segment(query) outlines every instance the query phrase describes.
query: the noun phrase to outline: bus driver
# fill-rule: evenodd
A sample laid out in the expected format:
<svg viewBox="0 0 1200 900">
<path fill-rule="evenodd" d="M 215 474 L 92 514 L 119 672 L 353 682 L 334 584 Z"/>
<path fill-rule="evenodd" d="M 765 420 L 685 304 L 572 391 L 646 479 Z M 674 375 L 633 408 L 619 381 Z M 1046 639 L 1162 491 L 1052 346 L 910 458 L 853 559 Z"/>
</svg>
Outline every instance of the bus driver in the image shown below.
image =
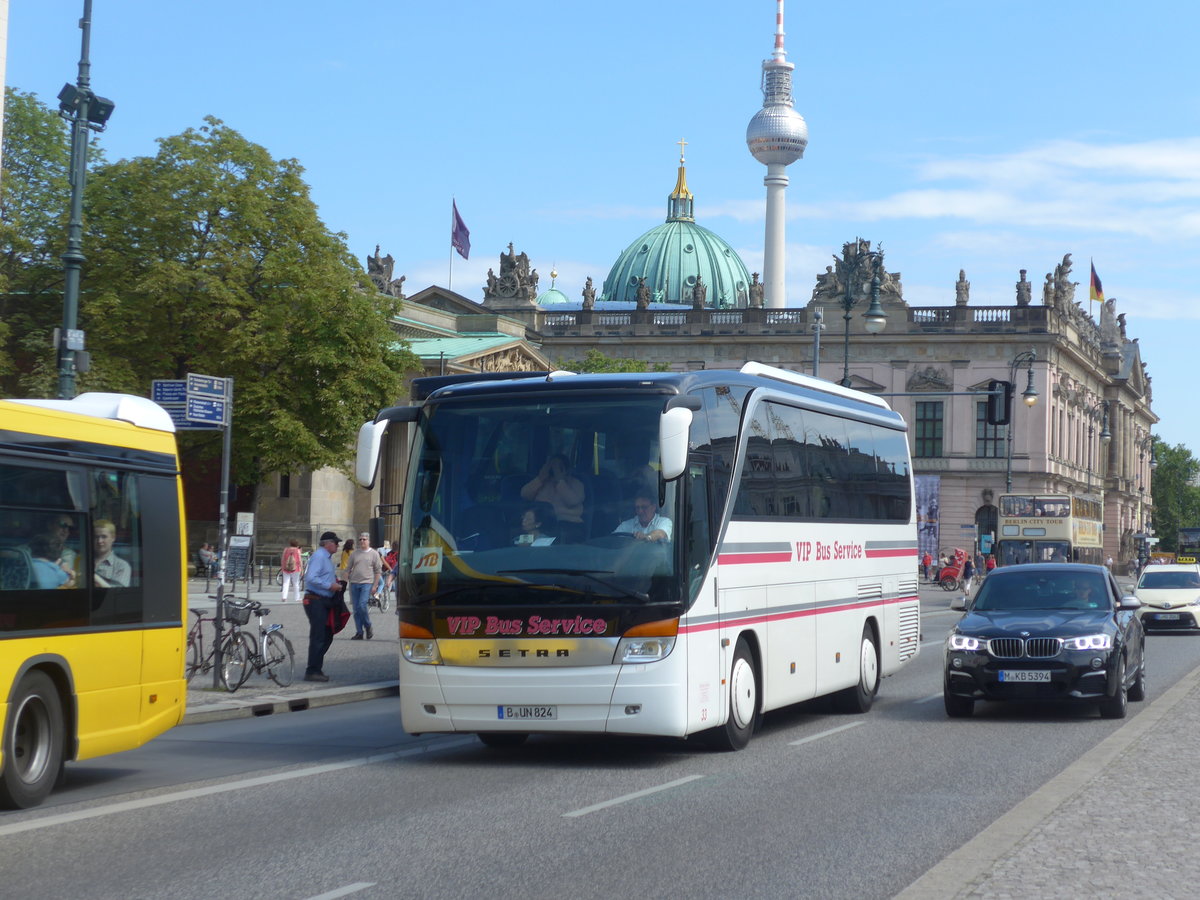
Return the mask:
<svg viewBox="0 0 1200 900">
<path fill-rule="evenodd" d="M 654 542 L 666 542 L 671 540 L 672 524 L 670 519 L 659 514 L 656 499 L 650 491 L 639 491 L 636 495 L 634 504 L 635 516 L 620 523 L 614 530 L 613 534 L 631 534 L 635 540 Z"/>
</svg>

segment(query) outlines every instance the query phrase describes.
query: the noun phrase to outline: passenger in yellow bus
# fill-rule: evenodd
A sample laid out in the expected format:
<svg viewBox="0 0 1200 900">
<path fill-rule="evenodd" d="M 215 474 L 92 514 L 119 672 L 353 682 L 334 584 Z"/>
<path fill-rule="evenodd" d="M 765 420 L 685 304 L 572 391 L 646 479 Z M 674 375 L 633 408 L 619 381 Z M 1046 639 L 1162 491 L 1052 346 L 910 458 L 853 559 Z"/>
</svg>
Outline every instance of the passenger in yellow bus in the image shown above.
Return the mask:
<svg viewBox="0 0 1200 900">
<path fill-rule="evenodd" d="M 64 563 L 52 540 L 45 535 L 37 535 L 30 540 L 29 547 L 32 564 L 34 587 L 40 589 L 75 588 L 76 573 Z"/>
<path fill-rule="evenodd" d="M 72 518 L 69 514 L 59 513 L 46 518 L 39 531 L 48 540 L 51 550 L 51 559 L 60 560 L 65 568 L 72 571 L 76 569 L 77 552 L 67 545 L 73 526 Z"/>
<path fill-rule="evenodd" d="M 111 520 L 101 519 L 94 523 L 95 564 L 94 573 L 94 582 L 97 587 L 128 587 L 132 579 L 132 572 L 130 564 L 115 554 L 114 549 L 117 528 Z"/>
<path fill-rule="evenodd" d="M 613 534 L 631 534 L 635 540 L 653 542 L 666 542 L 671 540 L 672 524 L 670 519 L 659 514 L 656 499 L 650 491 L 639 491 L 635 497 L 634 507 L 635 513 L 633 517 L 622 522 L 614 529 Z"/>
<path fill-rule="evenodd" d="M 550 503 L 558 520 L 564 540 L 582 539 L 585 487 L 581 481 L 569 473 L 568 459 L 563 454 L 554 454 L 543 464 L 538 474 L 521 488 L 520 493 L 523 500 Z"/>
</svg>

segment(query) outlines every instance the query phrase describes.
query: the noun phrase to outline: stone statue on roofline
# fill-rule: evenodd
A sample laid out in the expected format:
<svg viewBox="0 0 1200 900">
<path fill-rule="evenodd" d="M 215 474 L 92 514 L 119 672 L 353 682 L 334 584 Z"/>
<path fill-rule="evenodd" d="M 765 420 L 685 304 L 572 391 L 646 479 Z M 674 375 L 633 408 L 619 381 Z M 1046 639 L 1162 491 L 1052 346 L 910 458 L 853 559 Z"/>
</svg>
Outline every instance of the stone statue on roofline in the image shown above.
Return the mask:
<svg viewBox="0 0 1200 900">
<path fill-rule="evenodd" d="M 1031 295 L 1032 285 L 1026 278 L 1027 270 L 1023 269 L 1020 272 L 1020 279 L 1016 284 L 1016 302 L 1018 306 L 1029 306 L 1031 303 Z"/>
<path fill-rule="evenodd" d="M 707 287 L 702 280 L 702 276 L 697 275 L 696 281 L 692 289 L 692 305 L 694 310 L 699 310 L 704 309 L 707 292 Z"/>
<path fill-rule="evenodd" d="M 636 308 L 639 310 L 647 310 L 650 302 L 650 290 L 647 284 L 644 276 L 638 276 L 638 283 L 636 291 Z"/>
<path fill-rule="evenodd" d="M 590 310 L 594 308 L 596 291 L 593 286 L 593 280 L 591 276 L 588 276 L 582 292 L 583 299 L 582 308 L 586 310 Z"/>
<path fill-rule="evenodd" d="M 394 259 L 390 254 L 385 257 L 380 257 L 380 245 L 376 244 L 375 255 L 366 257 L 368 275 L 378 291 L 384 294 L 402 299 L 404 296 L 402 288 L 405 276 L 396 279 L 392 278 L 394 267 Z"/>
<path fill-rule="evenodd" d="M 538 274 L 530 265 L 529 259 L 526 253 L 517 254 L 511 241 L 508 245 L 508 253 L 500 253 L 500 269 L 498 277 L 489 269 L 487 284 L 484 290 L 484 301 L 524 301 L 532 303 L 536 300 L 537 294 Z"/>
<path fill-rule="evenodd" d="M 969 302 L 969 297 L 970 283 L 965 276 L 965 270 L 960 269 L 958 281 L 955 286 L 955 298 L 957 306 L 966 306 Z"/>
<path fill-rule="evenodd" d="M 749 289 L 749 305 L 753 308 L 762 308 L 764 305 L 764 286 L 759 280 L 759 273 L 755 271 L 752 275 L 752 280 Z"/>
</svg>

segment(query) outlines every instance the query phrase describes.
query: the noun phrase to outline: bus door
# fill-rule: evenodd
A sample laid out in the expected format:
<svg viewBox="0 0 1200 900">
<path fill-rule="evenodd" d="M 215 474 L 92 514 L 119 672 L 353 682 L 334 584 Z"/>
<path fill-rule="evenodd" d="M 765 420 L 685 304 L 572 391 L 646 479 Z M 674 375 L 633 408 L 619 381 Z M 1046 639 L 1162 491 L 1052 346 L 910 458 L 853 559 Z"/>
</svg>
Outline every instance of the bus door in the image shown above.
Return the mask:
<svg viewBox="0 0 1200 900">
<path fill-rule="evenodd" d="M 687 616 L 688 716 L 690 730 L 712 725 L 723 714 L 724 694 L 721 685 L 723 658 L 719 637 L 718 567 L 713 564 L 714 510 L 710 506 L 709 462 L 692 456 L 687 470 L 682 509 L 686 526 L 682 531 L 682 571 L 686 580 L 684 587 L 690 605 Z"/>
</svg>

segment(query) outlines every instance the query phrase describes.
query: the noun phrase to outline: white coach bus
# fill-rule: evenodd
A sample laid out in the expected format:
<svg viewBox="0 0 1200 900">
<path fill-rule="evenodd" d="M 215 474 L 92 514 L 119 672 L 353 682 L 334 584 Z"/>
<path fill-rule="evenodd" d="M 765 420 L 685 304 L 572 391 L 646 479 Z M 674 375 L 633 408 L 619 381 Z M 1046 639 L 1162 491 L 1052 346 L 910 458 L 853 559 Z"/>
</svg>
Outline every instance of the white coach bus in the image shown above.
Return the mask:
<svg viewBox="0 0 1200 900">
<path fill-rule="evenodd" d="M 397 572 L 402 723 L 408 733 L 473 732 L 488 746 L 517 744 L 533 731 L 684 736 L 702 733 L 723 750 L 745 747 L 763 712 L 829 694 L 847 711 L 867 712 L 881 681 L 918 653 L 920 629 L 913 488 L 905 422 L 880 399 L 803 375 L 751 362 L 739 370 L 607 375 L 531 373 L 417 379 L 418 405 L 386 409 L 360 430 L 356 477 L 366 486 L 373 484 L 385 429 L 414 422 L 400 529 L 387 528 L 400 551 Z M 381 540 L 384 519 L 372 522 Z"/>
</svg>

